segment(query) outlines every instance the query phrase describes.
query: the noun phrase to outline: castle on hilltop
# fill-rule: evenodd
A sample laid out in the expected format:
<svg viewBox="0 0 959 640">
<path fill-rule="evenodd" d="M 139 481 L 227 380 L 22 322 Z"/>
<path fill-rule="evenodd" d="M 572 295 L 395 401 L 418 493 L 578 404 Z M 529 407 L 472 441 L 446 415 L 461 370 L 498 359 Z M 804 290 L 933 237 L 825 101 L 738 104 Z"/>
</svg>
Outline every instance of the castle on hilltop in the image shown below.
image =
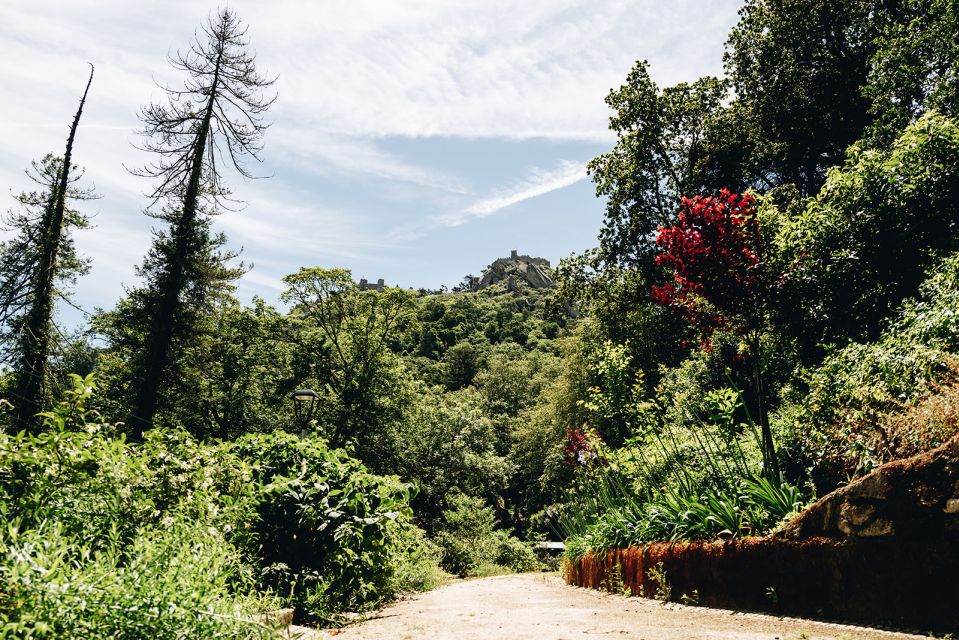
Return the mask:
<svg viewBox="0 0 959 640">
<path fill-rule="evenodd" d="M 506 281 L 508 291 L 514 291 L 518 281 L 524 281 L 530 286 L 538 289 L 555 287 L 554 281 L 549 273 L 550 263 L 547 259 L 525 255 L 519 255 L 517 250 L 512 250 L 510 257 L 497 259 L 486 268 L 481 277 L 473 277 L 471 285 L 474 291 L 486 288 L 490 285 Z"/>
<path fill-rule="evenodd" d="M 517 292 L 522 284 L 535 289 L 544 289 L 556 286 L 552 277 L 550 260 L 526 255 L 519 255 L 517 250 L 512 250 L 509 257 L 496 259 L 483 272 L 482 276 L 467 276 L 461 284 L 454 287 L 452 291 L 478 291 L 495 284 L 504 283 L 507 292 Z M 359 291 L 372 291 L 383 292 L 387 286 L 383 278 L 379 278 L 375 283 L 363 278 L 356 284 Z M 443 293 L 447 291 L 446 286 L 437 291 L 429 291 L 421 288 L 420 293 Z"/>
<path fill-rule="evenodd" d="M 374 290 L 382 293 L 386 286 L 383 278 L 378 279 L 376 283 L 370 283 L 365 277 L 359 281 L 358 286 L 358 290 L 363 291 Z"/>
</svg>

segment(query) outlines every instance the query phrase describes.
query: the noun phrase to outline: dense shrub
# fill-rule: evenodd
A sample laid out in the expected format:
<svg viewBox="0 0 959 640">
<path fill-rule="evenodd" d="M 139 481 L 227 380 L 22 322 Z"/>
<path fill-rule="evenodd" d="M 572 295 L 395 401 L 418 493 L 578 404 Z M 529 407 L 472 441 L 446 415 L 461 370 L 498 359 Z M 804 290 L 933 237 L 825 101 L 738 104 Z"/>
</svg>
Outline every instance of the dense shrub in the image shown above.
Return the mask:
<svg viewBox="0 0 959 640">
<path fill-rule="evenodd" d="M 181 432 L 152 432 L 142 445 L 132 446 L 109 435 L 107 425 L 89 425 L 89 431 L 73 432 L 58 429 L 38 436 L 0 436 L 0 510 L 7 525 L 0 534 L 0 628 L 11 638 L 65 637 L 88 638 L 127 637 L 259 637 L 268 632 L 255 620 L 257 611 L 272 603 L 252 590 L 255 568 L 246 563 L 231 538 L 242 542 L 248 475 L 242 461 L 198 444 Z M 72 408 L 62 406 L 53 421 L 63 422 Z"/>
<path fill-rule="evenodd" d="M 904 298 L 914 295 L 928 268 L 939 258 L 959 249 L 955 229 L 959 220 L 959 127 L 954 121 L 930 112 L 908 127 L 888 149 L 870 149 L 858 144 L 850 148 L 845 165 L 833 168 L 819 194 L 808 202 L 802 212 L 786 221 L 776 232 L 775 245 L 785 261 L 791 263 L 780 302 L 782 323 L 803 343 L 805 352 L 815 354 L 817 342 L 843 344 L 850 340 L 874 340 L 886 318 L 892 314 Z"/>
<path fill-rule="evenodd" d="M 539 568 L 540 564 L 529 544 L 520 541 L 501 529 L 496 529 L 497 521 L 492 509 L 486 505 L 482 499 L 461 494 L 453 494 L 450 498 L 451 507 L 444 512 L 444 524 L 436 539 L 442 550 L 442 566 L 448 571 L 462 577 L 473 575 L 485 575 L 507 571 L 528 571 Z"/>
<path fill-rule="evenodd" d="M 423 390 L 422 401 L 413 408 L 399 447 L 403 454 L 396 466 L 396 471 L 417 486 L 418 491 L 413 503 L 420 524 L 431 534 L 439 530 L 443 510 L 449 507 L 448 496 L 458 492 L 491 500 L 505 487 L 512 468 L 505 456 L 496 451 L 499 435 L 493 422 L 484 410 L 481 396 L 473 389 L 465 389 L 454 393 Z"/>
<path fill-rule="evenodd" d="M 955 311 L 959 306 L 959 254 L 952 254 L 936 266 L 921 286 L 917 297 L 907 301 L 875 342 L 850 344 L 831 355 L 808 375 L 809 393 L 780 409 L 778 421 L 795 427 L 814 468 L 814 478 L 821 487 L 828 489 L 850 476 L 865 472 L 890 459 L 907 456 L 939 445 L 955 431 L 955 422 L 942 414 L 949 412 L 940 406 L 939 417 L 931 421 L 938 405 L 949 404 L 950 388 L 940 386 L 956 379 L 955 353 L 959 345 L 959 317 Z M 902 425 L 903 417 L 912 415 L 911 425 Z"/>
<path fill-rule="evenodd" d="M 336 612 L 373 606 L 402 591 L 432 586 L 438 553 L 410 523 L 409 487 L 394 478 L 375 476 L 342 450 L 330 450 L 322 439 L 300 439 L 285 433 L 247 436 L 233 443 L 201 444 L 183 430 L 152 430 L 138 444 L 114 437 L 110 425 L 85 423 L 90 416 L 84 406 L 91 386 L 77 377 L 77 392 L 47 417 L 48 431 L 40 435 L 0 435 L 0 511 L 8 525 L 0 538 L 0 577 L 5 585 L 0 596 L 0 621 L 30 637 L 43 637 L 43 628 L 57 630 L 52 637 L 141 637 L 145 628 L 158 637 L 251 637 L 265 631 L 255 618 L 259 608 L 289 603 L 308 618 L 334 619 Z"/>
<path fill-rule="evenodd" d="M 270 604 L 271 599 L 254 595 L 250 574 L 242 564 L 234 547 L 216 529 L 193 522 L 179 514 L 167 518 L 163 526 L 141 528 L 126 543 L 115 539 L 101 540 L 96 550 L 81 544 L 56 523 L 22 531 L 14 523 L 0 532 L 0 581 L 4 586 L 0 601 L 0 637 L 21 639 L 60 638 L 154 638 L 158 640 L 178 640 L 186 637 L 244 639 L 280 637 L 260 621 L 257 612 Z"/>
<path fill-rule="evenodd" d="M 282 595 L 290 595 L 295 603 L 320 618 L 344 609 L 355 610 L 379 603 L 392 595 L 395 562 L 411 541 L 403 536 L 411 515 L 409 507 L 410 487 L 393 478 L 369 474 L 361 463 L 340 450 L 331 450 L 321 439 L 303 439 L 278 431 L 269 435 L 249 435 L 220 447 L 251 464 L 255 489 L 248 517 L 252 520 L 252 530 L 245 549 L 263 569 L 263 585 Z"/>
</svg>

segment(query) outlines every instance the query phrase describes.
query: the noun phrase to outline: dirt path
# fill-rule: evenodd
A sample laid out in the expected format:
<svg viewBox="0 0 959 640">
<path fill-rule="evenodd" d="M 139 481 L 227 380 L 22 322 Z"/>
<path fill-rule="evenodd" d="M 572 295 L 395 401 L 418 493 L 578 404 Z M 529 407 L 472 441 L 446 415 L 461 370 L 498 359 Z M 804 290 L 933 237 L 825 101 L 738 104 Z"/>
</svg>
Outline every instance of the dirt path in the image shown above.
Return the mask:
<svg viewBox="0 0 959 640">
<path fill-rule="evenodd" d="M 542 574 L 521 574 L 458 582 L 392 605 L 365 621 L 337 632 L 327 632 L 314 637 L 327 638 L 335 634 L 336 640 L 412 640 L 422 638 L 460 640 L 575 640 L 595 638 L 663 640 L 725 639 L 734 640 L 865 639 L 888 640 L 920 637 L 910 635 L 848 626 L 676 605 L 662 605 L 656 601 L 619 596 L 566 586 L 557 576 Z"/>
</svg>

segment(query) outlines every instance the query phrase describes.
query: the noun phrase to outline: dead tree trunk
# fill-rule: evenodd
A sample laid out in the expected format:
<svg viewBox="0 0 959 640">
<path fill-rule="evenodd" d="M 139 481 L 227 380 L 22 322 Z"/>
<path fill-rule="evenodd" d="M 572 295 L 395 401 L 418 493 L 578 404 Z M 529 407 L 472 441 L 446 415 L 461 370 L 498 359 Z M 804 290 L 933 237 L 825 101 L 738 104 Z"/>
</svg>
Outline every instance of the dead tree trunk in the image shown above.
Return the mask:
<svg viewBox="0 0 959 640">
<path fill-rule="evenodd" d="M 17 400 L 16 421 L 21 428 L 35 429 L 37 421 L 35 416 L 42 408 L 48 380 L 47 366 L 51 345 L 51 323 L 54 304 L 55 285 L 58 269 L 58 260 L 64 235 L 64 215 L 75 136 L 95 70 L 91 64 L 91 72 L 79 105 L 69 131 L 62 167 L 58 182 L 52 190 L 41 224 L 40 258 L 33 285 L 32 300 L 20 337 L 21 355 L 17 373 Z"/>
</svg>

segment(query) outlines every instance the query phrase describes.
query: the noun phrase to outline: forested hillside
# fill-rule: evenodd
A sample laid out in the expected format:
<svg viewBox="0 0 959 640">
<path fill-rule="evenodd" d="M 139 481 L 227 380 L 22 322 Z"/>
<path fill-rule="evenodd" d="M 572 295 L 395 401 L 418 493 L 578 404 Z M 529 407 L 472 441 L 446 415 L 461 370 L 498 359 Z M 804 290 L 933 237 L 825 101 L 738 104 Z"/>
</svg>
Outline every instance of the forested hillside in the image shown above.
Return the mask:
<svg viewBox="0 0 959 640">
<path fill-rule="evenodd" d="M 155 161 L 137 170 L 150 194 L 142 203 L 156 230 L 138 280 L 114 308 L 96 310 L 76 335 L 56 325 L 54 312 L 89 266 L 72 241 L 89 223 L 82 148 L 73 149 L 73 131 L 84 126 L 81 102 L 66 149 L 28 165 L 38 190 L 19 195 L 7 219 L 15 235 L 0 245 L 0 342 L 4 351 L 0 454 L 0 637 L 272 637 L 261 612 L 293 605 L 298 620 L 329 626 L 408 591 L 430 588 L 445 578 L 544 568 L 531 543 L 563 539 L 570 557 L 648 542 L 742 537 L 767 533 L 825 494 L 883 463 L 934 448 L 959 432 L 959 315 L 959 4 L 952 0 L 746 0 L 726 45 L 724 74 L 660 88 L 642 60 L 607 98 L 615 145 L 587 167 L 607 213 L 594 250 L 567 257 L 533 283 L 515 275 L 480 288 L 475 278 L 443 291 L 362 285 L 338 265 L 290 265 L 279 299 L 240 302 L 235 287 L 245 270 L 216 217 L 232 215 L 230 181 L 255 174 L 253 161 L 268 151 L 273 76 L 257 68 L 243 22 L 228 9 L 215 13 L 173 63 L 184 83 L 141 111 L 141 142 Z"/>
</svg>

